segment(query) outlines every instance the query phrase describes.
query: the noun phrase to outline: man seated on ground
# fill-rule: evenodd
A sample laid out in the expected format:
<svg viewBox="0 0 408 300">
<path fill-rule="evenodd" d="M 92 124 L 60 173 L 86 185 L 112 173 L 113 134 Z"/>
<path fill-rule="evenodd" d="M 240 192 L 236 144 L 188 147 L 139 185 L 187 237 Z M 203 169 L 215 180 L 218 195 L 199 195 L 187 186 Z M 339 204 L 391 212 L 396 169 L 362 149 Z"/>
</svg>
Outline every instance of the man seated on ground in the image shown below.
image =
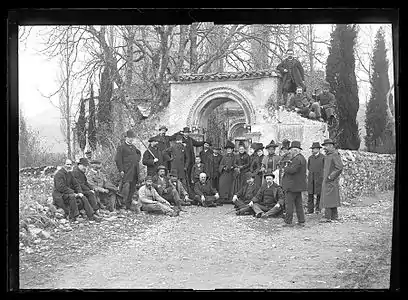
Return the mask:
<svg viewBox="0 0 408 300">
<path fill-rule="evenodd" d="M 177 191 L 180 198 L 181 205 L 184 206 L 190 206 L 192 202 L 193 201 L 189 199 L 189 196 L 182 183 L 178 178 L 177 169 L 172 169 L 169 175 L 170 179 L 170 183 L 174 186 L 175 190 Z"/>
<path fill-rule="evenodd" d="M 112 212 L 116 209 L 116 207 L 118 188 L 114 185 L 107 179 L 106 175 L 102 173 L 101 169 L 102 165 L 101 161 L 97 160 L 90 161 L 90 167 L 86 173 L 86 176 L 88 183 L 95 192 L 95 195 L 101 204 L 101 209 L 107 209 Z"/>
<path fill-rule="evenodd" d="M 164 165 L 160 165 L 157 169 L 157 173 L 153 178 L 152 176 L 153 186 L 161 197 L 162 197 L 170 203 L 175 205 L 176 206 L 178 210 L 183 211 L 181 207 L 181 201 L 180 196 L 176 189 L 175 188 L 171 183 L 169 177 L 166 176 L 166 173 L 167 169 Z"/>
<path fill-rule="evenodd" d="M 53 204 L 57 207 L 62 208 L 71 221 L 76 221 L 80 215 L 79 210 L 84 208 L 89 219 L 95 221 L 100 221 L 100 217 L 95 215 L 94 216 L 94 211 L 90 204 L 88 200 L 83 193 L 80 185 L 74 177 L 72 173 L 72 161 L 69 159 L 67 159 L 64 166 L 58 170 L 54 176 L 54 190 L 52 194 L 53 200 Z"/>
<path fill-rule="evenodd" d="M 85 173 L 88 167 L 89 167 L 89 163 L 88 159 L 84 158 L 80 158 L 79 162 L 78 162 L 76 167 L 73 168 L 72 174 L 77 181 L 80 185 L 82 190 L 82 193 L 85 195 L 89 202 L 93 210 L 95 215 L 99 216 L 99 212 L 100 204 L 95 196 L 95 192 L 92 188 L 90 184 L 88 182 Z"/>
<path fill-rule="evenodd" d="M 206 173 L 201 173 L 199 179 L 199 181 L 195 183 L 194 190 L 195 195 L 194 199 L 194 203 L 197 205 L 207 207 L 213 207 L 217 206 L 216 200 L 220 199 L 219 198 L 219 195 L 216 189 L 212 187 L 211 182 L 210 180 L 207 180 L 207 176 Z"/>
<path fill-rule="evenodd" d="M 329 92 L 330 88 L 330 84 L 326 82 L 326 83 L 323 84 L 323 92 L 317 95 L 316 97 L 319 104 L 319 114 L 321 110 L 321 115 L 324 121 L 325 121 L 330 125 L 332 124 L 333 120 L 335 117 L 335 111 L 336 101 L 335 96 L 331 93 Z"/>
<path fill-rule="evenodd" d="M 246 184 L 233 196 L 232 201 L 236 210 L 236 215 L 241 215 L 252 214 L 253 212 L 252 208 L 248 205 L 251 201 L 256 195 L 258 190 L 257 189 L 255 183 L 255 176 L 251 172 L 247 172 L 246 174 L 245 172 Z"/>
<path fill-rule="evenodd" d="M 255 214 L 256 218 L 267 218 L 271 216 L 274 217 L 278 217 L 282 216 L 283 212 L 284 196 L 281 187 L 277 185 L 274 181 L 275 174 L 271 173 L 268 173 L 264 175 L 265 177 L 265 183 L 261 187 L 256 195 L 253 199 L 249 204 Z"/>
<path fill-rule="evenodd" d="M 319 104 L 318 103 L 313 101 L 313 99 L 309 98 L 305 92 L 304 94 L 302 87 L 298 87 L 296 90 L 296 94 L 290 99 L 289 104 L 289 109 L 293 109 L 295 111 L 299 114 L 306 118 L 314 119 L 318 119 L 320 121 L 324 121 L 321 117 Z"/>
<path fill-rule="evenodd" d="M 159 213 L 171 216 L 179 216 L 179 211 L 172 208 L 169 202 L 160 196 L 157 192 L 153 186 L 152 176 L 146 176 L 145 181 L 145 185 L 141 186 L 138 192 L 140 205 L 141 205 L 141 210 L 152 213 Z"/>
</svg>

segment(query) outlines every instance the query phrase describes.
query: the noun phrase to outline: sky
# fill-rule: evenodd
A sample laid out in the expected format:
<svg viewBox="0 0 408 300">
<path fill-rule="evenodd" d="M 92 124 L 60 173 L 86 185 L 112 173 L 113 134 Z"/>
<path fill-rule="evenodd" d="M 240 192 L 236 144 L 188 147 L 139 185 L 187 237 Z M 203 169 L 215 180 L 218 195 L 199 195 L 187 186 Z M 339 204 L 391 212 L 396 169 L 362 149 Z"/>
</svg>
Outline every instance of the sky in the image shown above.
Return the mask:
<svg viewBox="0 0 408 300">
<path fill-rule="evenodd" d="M 59 110 L 43 95 L 49 95 L 55 92 L 58 88 L 58 81 L 59 69 L 57 60 L 48 61 L 44 56 L 37 52 L 45 45 L 41 44 L 45 37 L 40 34 L 43 27 L 35 26 L 32 30 L 30 35 L 24 43 L 19 42 L 19 105 L 24 114 L 29 125 L 40 132 L 49 147 L 51 152 L 65 152 L 66 148 L 60 128 L 60 117 Z M 373 42 L 375 34 L 381 24 L 359 24 L 364 32 L 359 35 L 359 41 L 364 47 Z M 316 35 L 324 39 L 330 38 L 331 24 L 320 24 L 316 26 Z M 360 104 L 363 104 L 368 97 L 369 93 L 369 85 L 366 83 L 361 83 L 359 87 L 359 92 Z M 51 100 L 54 104 L 58 104 L 58 96 L 54 96 Z M 357 72 L 360 77 L 364 79 L 368 79 L 366 75 L 362 72 Z M 327 46 L 322 45 L 320 49 L 328 54 Z M 390 66 L 390 81 L 393 82 L 392 73 L 392 69 Z M 390 58 L 393 53 L 388 53 Z"/>
</svg>

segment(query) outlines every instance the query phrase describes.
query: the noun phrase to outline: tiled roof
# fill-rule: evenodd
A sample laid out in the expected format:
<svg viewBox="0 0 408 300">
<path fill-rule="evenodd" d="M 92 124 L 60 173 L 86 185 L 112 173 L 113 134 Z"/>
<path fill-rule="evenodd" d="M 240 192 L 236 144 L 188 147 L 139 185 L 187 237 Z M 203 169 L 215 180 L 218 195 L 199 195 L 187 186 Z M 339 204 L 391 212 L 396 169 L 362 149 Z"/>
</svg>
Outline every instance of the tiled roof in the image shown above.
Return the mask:
<svg viewBox="0 0 408 300">
<path fill-rule="evenodd" d="M 259 71 L 237 72 L 214 73 L 198 74 L 183 74 L 179 75 L 177 79 L 173 82 L 201 81 L 216 81 L 225 80 L 238 79 L 236 80 L 243 79 L 247 79 L 265 77 L 272 77 L 281 76 L 274 70 L 257 70 Z"/>
</svg>

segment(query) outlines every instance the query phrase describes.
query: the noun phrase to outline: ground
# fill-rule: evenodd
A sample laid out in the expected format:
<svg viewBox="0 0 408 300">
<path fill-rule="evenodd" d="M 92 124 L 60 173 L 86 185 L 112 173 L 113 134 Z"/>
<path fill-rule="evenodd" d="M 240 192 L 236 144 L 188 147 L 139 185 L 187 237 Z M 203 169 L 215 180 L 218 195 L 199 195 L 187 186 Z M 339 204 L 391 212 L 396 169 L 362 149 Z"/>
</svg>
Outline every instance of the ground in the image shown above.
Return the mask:
<svg viewBox="0 0 408 300">
<path fill-rule="evenodd" d="M 80 227 L 76 223 L 71 232 L 60 231 L 53 233 L 51 239 L 39 242 L 30 254 L 20 250 L 20 289 L 98 288 L 155 289 L 227 289 L 238 288 L 261 289 L 326 289 L 375 288 L 388 289 L 390 273 L 393 203 L 393 192 L 389 191 L 375 196 L 356 199 L 351 205 L 339 207 L 341 222 L 318 224 L 319 215 L 306 215 L 306 227 L 284 228 L 282 219 L 257 219 L 251 216 L 235 216 L 230 205 L 215 208 L 189 207 L 177 217 L 141 214 L 118 214 L 114 220 L 90 224 L 86 222 Z"/>
</svg>

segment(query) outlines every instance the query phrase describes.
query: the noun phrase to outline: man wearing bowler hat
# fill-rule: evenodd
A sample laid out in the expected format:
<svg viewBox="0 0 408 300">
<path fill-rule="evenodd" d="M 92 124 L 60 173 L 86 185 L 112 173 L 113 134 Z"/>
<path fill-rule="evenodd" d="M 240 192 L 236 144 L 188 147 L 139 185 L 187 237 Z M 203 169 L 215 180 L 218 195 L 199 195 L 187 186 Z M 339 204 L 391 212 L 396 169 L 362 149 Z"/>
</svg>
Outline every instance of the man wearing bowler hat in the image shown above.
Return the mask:
<svg viewBox="0 0 408 300">
<path fill-rule="evenodd" d="M 265 168 L 262 166 L 262 162 L 264 157 L 263 147 L 263 143 L 256 143 L 255 148 L 255 155 L 252 162 L 250 167 L 250 171 L 255 175 L 255 183 L 258 189 L 259 189 L 262 184 L 263 176 Z"/>
<path fill-rule="evenodd" d="M 207 140 L 205 140 L 203 145 L 203 149 L 199 154 L 202 163 L 206 165 L 207 167 L 210 166 L 210 161 L 212 157 L 213 153 L 213 152 L 210 147 L 212 146 L 211 142 Z M 208 176 L 208 171 L 207 174 Z"/>
<path fill-rule="evenodd" d="M 157 173 L 156 175 L 152 177 L 153 185 L 153 186 L 161 197 L 162 197 L 170 203 L 176 206 L 179 211 L 183 211 L 181 207 L 181 201 L 180 196 L 179 194 L 170 181 L 170 177 L 166 176 L 167 169 L 165 166 L 161 165 L 162 166 L 158 166 Z"/>
<path fill-rule="evenodd" d="M 149 144 L 148 149 L 143 153 L 142 164 L 146 166 L 147 166 L 147 175 L 152 176 L 156 175 L 158 166 L 163 165 L 164 165 L 163 156 L 163 152 L 159 149 L 158 145 L 158 141 L 156 137 L 152 137 L 148 139 Z"/>
<path fill-rule="evenodd" d="M 284 227 L 292 226 L 293 214 L 294 208 L 295 206 L 299 226 L 304 226 L 305 220 L 302 197 L 302 192 L 307 190 L 306 173 L 306 160 L 300 151 L 302 150 L 300 141 L 292 141 L 291 145 L 289 149 L 292 155 L 292 159 L 284 169 L 284 174 L 282 178 L 282 185 L 285 192 L 285 202 L 286 214 Z"/>
<path fill-rule="evenodd" d="M 122 144 L 118 146 L 115 158 L 116 165 L 120 174 L 122 181 L 120 193 L 124 196 L 121 205 L 125 207 L 130 210 L 133 196 L 136 190 L 136 186 L 139 179 L 139 165 L 141 158 L 141 154 L 140 150 L 136 148 L 134 144 L 136 136 L 132 130 L 128 130 L 125 135 L 125 140 Z"/>
<path fill-rule="evenodd" d="M 308 195 L 307 214 L 312 214 L 315 210 L 318 214 L 320 211 L 319 205 L 320 203 L 320 197 L 323 178 L 324 155 L 320 151 L 321 147 L 319 142 L 314 142 L 311 147 L 312 151 L 312 155 L 308 158 L 308 162 L 307 166 L 308 170 Z M 314 202 L 314 197 L 316 194 L 316 205 Z"/>
<path fill-rule="evenodd" d="M 158 143 L 157 145 L 158 149 L 162 152 L 163 158 L 163 163 L 170 171 L 171 166 L 170 157 L 165 153 L 163 153 L 163 151 L 171 146 L 169 141 L 174 141 L 175 139 L 175 135 L 170 136 L 166 135 L 167 130 L 169 129 L 165 126 L 163 125 L 159 127 L 159 134 L 153 137 L 157 142 Z"/>
<path fill-rule="evenodd" d="M 246 182 L 239 191 L 234 194 L 232 200 L 232 201 L 236 210 L 236 214 L 239 215 L 252 214 L 253 212 L 252 208 L 248 205 L 256 195 L 258 190 L 257 189 L 255 185 L 255 175 L 250 172 L 246 172 L 245 175 Z"/>
<path fill-rule="evenodd" d="M 207 166 L 208 176 L 210 178 L 212 187 L 216 189 L 218 192 L 219 188 L 219 176 L 220 178 L 219 166 L 223 156 L 220 154 L 221 150 L 221 148 L 217 146 L 213 148 L 211 159 L 209 161 L 209 165 Z"/>
<path fill-rule="evenodd" d="M 328 126 L 332 125 L 332 123 L 335 117 L 335 113 L 336 101 L 334 94 L 333 94 L 329 91 L 330 89 L 330 85 L 328 82 L 324 82 L 326 83 L 323 83 L 323 92 L 318 95 L 317 96 L 317 100 L 319 103 L 321 111 L 322 118 L 330 125 Z"/>
<path fill-rule="evenodd" d="M 189 199 L 189 197 L 188 193 L 182 183 L 178 178 L 178 173 L 176 169 L 172 169 L 170 173 L 169 174 L 170 180 L 170 184 L 174 187 L 177 192 L 179 196 L 180 200 L 182 206 L 190 206 L 192 202 L 193 201 Z"/>
<path fill-rule="evenodd" d="M 279 145 L 274 142 L 274 140 L 272 140 L 269 144 L 265 146 L 265 150 L 266 148 L 268 152 L 268 155 L 264 156 L 263 160 L 262 161 L 262 165 L 264 169 L 264 174 L 269 173 L 275 172 L 277 168 L 278 170 L 280 159 L 281 161 L 281 157 L 277 154 L 275 152 L 276 149 Z"/>
<path fill-rule="evenodd" d="M 324 217 L 320 222 L 330 222 L 338 219 L 338 213 L 337 209 L 340 205 L 340 187 L 339 183 L 340 175 L 343 170 L 343 164 L 340 155 L 336 149 L 335 149 L 333 140 L 329 139 L 325 139 L 322 145 L 325 149 L 326 155 L 324 159 L 323 176 L 322 189 L 321 191 L 320 208 L 325 208 Z"/>
</svg>

